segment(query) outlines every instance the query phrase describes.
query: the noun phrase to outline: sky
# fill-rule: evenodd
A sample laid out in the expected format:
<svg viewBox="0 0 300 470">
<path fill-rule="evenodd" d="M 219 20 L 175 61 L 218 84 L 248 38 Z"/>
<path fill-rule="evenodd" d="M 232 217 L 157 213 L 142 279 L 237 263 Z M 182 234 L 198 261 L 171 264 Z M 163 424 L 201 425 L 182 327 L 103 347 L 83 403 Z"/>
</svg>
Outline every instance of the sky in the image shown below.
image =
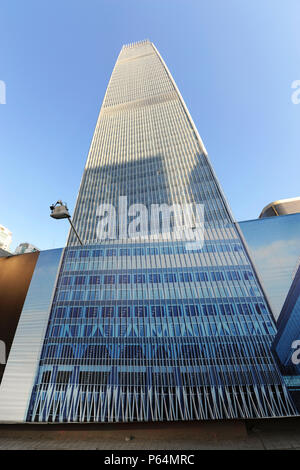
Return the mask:
<svg viewBox="0 0 300 470">
<path fill-rule="evenodd" d="M 197 127 L 236 220 L 255 219 L 270 201 L 299 196 L 300 152 L 300 105 L 292 102 L 292 83 L 300 78 L 300 0 L 43 0 L 2 0 L 0 10 L 0 84 L 6 84 L 5 104 L 0 104 L 0 223 L 13 232 L 12 251 L 19 243 L 27 241 L 44 250 L 65 245 L 69 227 L 67 222 L 49 218 L 49 205 L 59 199 L 67 202 L 71 213 L 74 208 L 83 170 L 97 118 L 112 69 L 123 44 L 149 38 L 157 47 L 175 80 Z"/>
</svg>

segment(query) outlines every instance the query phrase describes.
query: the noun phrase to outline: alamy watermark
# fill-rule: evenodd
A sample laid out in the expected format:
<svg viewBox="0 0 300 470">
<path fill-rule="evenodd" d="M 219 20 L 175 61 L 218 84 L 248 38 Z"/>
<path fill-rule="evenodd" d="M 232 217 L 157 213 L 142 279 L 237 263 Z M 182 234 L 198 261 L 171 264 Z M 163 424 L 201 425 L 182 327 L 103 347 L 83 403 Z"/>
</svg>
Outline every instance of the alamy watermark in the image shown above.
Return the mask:
<svg viewBox="0 0 300 470">
<path fill-rule="evenodd" d="M 98 205 L 96 214 L 99 219 L 97 224 L 96 233 L 98 241 L 122 239 L 141 239 L 149 241 L 162 240 L 179 240 L 189 242 L 196 242 L 198 248 L 202 248 L 204 241 L 204 205 L 195 203 L 177 204 L 170 205 L 166 204 L 151 204 L 149 210 L 146 205 L 138 203 L 128 206 L 127 196 L 120 196 L 117 209 L 110 203 Z M 193 246 L 187 246 L 188 249 L 193 249 Z"/>
<path fill-rule="evenodd" d="M 293 104 L 299 104 L 300 102 L 300 80 L 294 80 L 292 83 L 291 88 L 296 90 L 292 93 L 291 97 L 291 100 Z"/>
<path fill-rule="evenodd" d="M 291 346 L 292 349 L 296 349 L 295 350 L 291 357 L 291 362 L 295 365 L 299 365 L 300 363 L 300 340 L 294 340 Z"/>
<path fill-rule="evenodd" d="M 6 104 L 6 85 L 4 81 L 0 80 L 0 104 Z"/>
</svg>

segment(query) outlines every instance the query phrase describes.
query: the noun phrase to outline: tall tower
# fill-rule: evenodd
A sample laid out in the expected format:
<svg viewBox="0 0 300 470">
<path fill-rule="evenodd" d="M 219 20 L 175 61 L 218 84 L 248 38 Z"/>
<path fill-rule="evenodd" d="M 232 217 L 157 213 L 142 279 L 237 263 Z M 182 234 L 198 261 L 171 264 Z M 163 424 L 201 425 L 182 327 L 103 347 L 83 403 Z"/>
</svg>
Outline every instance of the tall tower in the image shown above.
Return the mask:
<svg viewBox="0 0 300 470">
<path fill-rule="evenodd" d="M 80 188 L 73 220 L 84 246 L 79 246 L 71 233 L 64 252 L 27 416 L 27 421 L 70 421 L 101 422 L 247 418 L 291 415 L 294 409 L 270 351 L 275 332 L 269 308 L 237 226 L 232 217 L 195 126 L 171 75 L 154 45 L 147 40 L 122 47 L 109 82 L 92 141 Z M 99 242 L 97 230 L 100 204 L 111 204 L 118 210 L 120 196 L 127 196 L 128 206 L 134 205 L 203 203 L 205 217 L 204 244 L 190 246 L 185 240 L 161 238 L 154 239 L 121 237 L 117 229 L 115 238 Z"/>
<path fill-rule="evenodd" d="M 111 203 L 117 208 L 119 196 L 127 196 L 128 205 L 139 203 L 149 205 L 157 203 L 175 204 L 173 203 L 199 202 L 205 204 L 206 220 L 213 226 L 233 221 L 230 214 L 208 160 L 205 149 L 182 98 L 170 73 L 154 45 L 148 41 L 142 41 L 122 48 L 113 71 L 100 112 L 83 175 L 73 220 L 84 243 L 97 243 L 96 227 L 97 223 L 97 207 L 102 203 Z M 76 244 L 76 238 L 71 232 L 69 244 Z"/>
</svg>

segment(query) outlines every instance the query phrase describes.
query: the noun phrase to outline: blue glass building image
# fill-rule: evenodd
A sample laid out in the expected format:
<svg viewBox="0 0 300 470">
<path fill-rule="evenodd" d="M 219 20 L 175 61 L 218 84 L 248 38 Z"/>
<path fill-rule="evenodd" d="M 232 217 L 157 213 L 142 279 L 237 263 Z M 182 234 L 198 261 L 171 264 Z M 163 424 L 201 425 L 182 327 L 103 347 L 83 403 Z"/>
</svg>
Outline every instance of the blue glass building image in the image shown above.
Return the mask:
<svg viewBox="0 0 300 470">
<path fill-rule="evenodd" d="M 238 222 L 247 244 L 253 262 L 261 280 L 268 299 L 276 323 L 278 319 L 294 278 L 297 267 L 300 257 L 300 213 L 279 216 L 260 218 L 252 220 Z"/>
<path fill-rule="evenodd" d="M 33 298 L 25 304 L 12 353 L 0 391 L 0 420 L 36 422 L 115 422 L 195 420 L 273 417 L 295 415 L 295 409 L 270 348 L 276 332 L 272 315 L 239 226 L 235 222 L 208 158 L 205 148 L 173 79 L 158 51 L 150 41 L 141 41 L 122 48 L 111 77 L 100 112 L 80 187 L 73 222 L 84 244 L 80 246 L 71 231 L 65 250 L 55 254 L 55 272 L 47 286 L 43 306 L 37 306 Z M 143 236 L 132 239 L 124 237 L 100 242 L 97 238 L 98 208 L 100 204 L 111 204 L 118 209 L 119 196 L 127 196 L 129 204 L 182 204 L 195 203 L 204 205 L 204 245 L 188 244 L 186 240 L 161 237 L 150 240 Z M 21 345 L 30 327 L 32 356 L 22 377 L 16 372 L 22 368 Z M 18 396 L 13 396 L 22 380 L 27 383 Z M 33 279 L 31 287 L 38 289 L 38 279 Z"/>
<path fill-rule="evenodd" d="M 294 398 L 300 409 L 300 322 L 300 265 L 299 265 L 281 312 L 277 322 L 277 333 L 272 346 L 274 354 L 278 361 L 279 366 L 284 378 L 284 380 L 288 387 L 293 393 Z"/>
</svg>

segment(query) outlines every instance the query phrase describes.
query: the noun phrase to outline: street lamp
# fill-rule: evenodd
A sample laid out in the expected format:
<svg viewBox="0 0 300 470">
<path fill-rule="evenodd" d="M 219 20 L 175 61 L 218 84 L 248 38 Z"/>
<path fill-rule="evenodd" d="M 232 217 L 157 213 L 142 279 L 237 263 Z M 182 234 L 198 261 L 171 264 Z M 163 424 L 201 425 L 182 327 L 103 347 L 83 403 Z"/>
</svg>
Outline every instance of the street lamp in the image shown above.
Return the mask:
<svg viewBox="0 0 300 470">
<path fill-rule="evenodd" d="M 50 206 L 51 213 L 50 216 L 55 219 L 63 219 L 67 218 L 77 238 L 81 245 L 83 245 L 75 228 L 71 220 L 71 216 L 69 213 L 66 203 L 64 203 L 60 200 L 59 199 L 56 203 Z"/>
</svg>

